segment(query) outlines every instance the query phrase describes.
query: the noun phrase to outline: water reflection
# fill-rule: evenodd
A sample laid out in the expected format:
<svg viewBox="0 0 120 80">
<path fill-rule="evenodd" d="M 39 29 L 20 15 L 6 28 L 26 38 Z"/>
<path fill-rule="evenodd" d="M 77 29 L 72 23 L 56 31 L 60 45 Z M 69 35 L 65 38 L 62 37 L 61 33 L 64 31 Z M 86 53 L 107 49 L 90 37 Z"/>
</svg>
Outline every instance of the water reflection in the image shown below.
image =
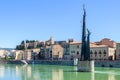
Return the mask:
<svg viewBox="0 0 120 80">
<path fill-rule="evenodd" d="M 77 67 L 67 66 L 58 66 L 42 65 L 0 65 L 0 80 L 9 80 L 7 79 L 14 80 L 119 80 L 120 76 L 120 69 L 116 68 L 117 69 L 113 68 L 96 68 L 95 72 L 91 73 L 92 72 L 76 72 Z"/>
<path fill-rule="evenodd" d="M 95 73 L 95 79 L 100 80 L 104 80 L 102 79 L 107 80 L 119 80 L 120 76 L 120 69 L 118 68 L 100 68 L 96 70 Z"/>
<path fill-rule="evenodd" d="M 4 70 L 5 70 L 4 66 L 0 66 L 0 78 L 3 77 L 4 77 Z"/>
<path fill-rule="evenodd" d="M 52 72 L 52 80 L 63 80 L 63 69 L 59 69 L 57 70 L 53 69 Z"/>
</svg>

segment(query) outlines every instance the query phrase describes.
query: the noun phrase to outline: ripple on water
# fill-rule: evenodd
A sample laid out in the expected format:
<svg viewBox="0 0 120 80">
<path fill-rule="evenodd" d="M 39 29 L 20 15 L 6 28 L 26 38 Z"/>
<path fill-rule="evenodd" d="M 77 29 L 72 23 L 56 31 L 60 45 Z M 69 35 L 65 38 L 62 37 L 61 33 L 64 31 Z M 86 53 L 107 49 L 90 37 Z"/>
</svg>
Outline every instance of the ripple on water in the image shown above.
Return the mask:
<svg viewBox="0 0 120 80">
<path fill-rule="evenodd" d="M 96 71 L 93 73 L 104 74 L 111 74 L 116 75 L 120 75 L 120 72 L 108 71 Z"/>
</svg>

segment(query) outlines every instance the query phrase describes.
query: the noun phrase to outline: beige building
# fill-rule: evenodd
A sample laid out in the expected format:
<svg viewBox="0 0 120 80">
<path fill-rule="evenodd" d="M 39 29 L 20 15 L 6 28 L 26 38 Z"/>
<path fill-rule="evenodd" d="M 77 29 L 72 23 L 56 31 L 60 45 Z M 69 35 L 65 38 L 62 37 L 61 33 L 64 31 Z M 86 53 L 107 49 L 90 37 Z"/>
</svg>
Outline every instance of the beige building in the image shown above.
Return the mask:
<svg viewBox="0 0 120 80">
<path fill-rule="evenodd" d="M 90 47 L 91 45 L 90 54 L 90 58 L 93 60 L 114 60 L 115 58 L 115 48 L 112 48 L 107 45 L 97 45 L 93 43 L 91 43 Z"/>
<path fill-rule="evenodd" d="M 53 44 L 53 45 L 43 47 L 43 49 L 41 49 L 41 54 L 45 54 L 45 59 L 54 59 L 63 58 L 63 47 L 61 45 L 57 44 Z"/>
<path fill-rule="evenodd" d="M 15 55 L 15 60 L 22 60 L 22 55 L 25 53 L 21 50 L 17 50 L 15 51 L 16 57 Z"/>
<path fill-rule="evenodd" d="M 106 40 L 106 38 L 104 42 L 104 39 L 102 43 L 103 44 L 94 43 L 90 43 L 90 58 L 93 60 L 115 60 L 115 52 L 116 48 L 113 46 L 109 44 L 112 44 L 112 42 L 110 42 L 110 40 Z M 66 55 L 66 58 L 70 60 L 70 59 L 73 60 L 75 58 L 80 58 L 81 52 L 81 42 L 73 42 L 69 43 L 69 55 Z M 107 41 L 109 42 L 106 42 L 106 45 L 103 45 L 105 41 Z"/>
<path fill-rule="evenodd" d="M 53 46 L 52 44 L 52 54 L 53 58 L 63 58 L 63 47 L 62 46 L 58 44 L 54 44 Z"/>
<path fill-rule="evenodd" d="M 4 50 L 1 49 L 0 52 L 0 58 L 5 58 L 6 54 L 7 56 L 8 51 Z"/>
<path fill-rule="evenodd" d="M 16 55 L 15 60 L 33 60 L 33 56 L 37 55 L 38 53 L 39 55 L 40 49 L 30 49 L 28 50 L 23 50 L 25 51 L 21 50 L 16 50 L 15 53 Z"/>
<path fill-rule="evenodd" d="M 117 43 L 116 48 L 116 59 L 119 60 L 120 60 L 120 43 Z"/>
</svg>

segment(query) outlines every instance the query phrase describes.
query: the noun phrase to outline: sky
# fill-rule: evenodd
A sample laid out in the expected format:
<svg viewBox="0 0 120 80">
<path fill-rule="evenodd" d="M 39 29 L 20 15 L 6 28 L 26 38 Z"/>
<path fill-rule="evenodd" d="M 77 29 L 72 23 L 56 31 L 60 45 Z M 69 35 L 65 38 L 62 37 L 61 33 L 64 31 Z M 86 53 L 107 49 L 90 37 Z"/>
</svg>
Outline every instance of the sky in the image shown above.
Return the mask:
<svg viewBox="0 0 120 80">
<path fill-rule="evenodd" d="M 22 40 L 48 40 L 52 35 L 54 38 L 54 40 L 58 41 L 65 40 L 67 41 L 68 39 L 73 38 L 77 41 L 81 41 L 82 26 L 83 12 L 83 4 L 85 4 L 86 12 L 87 16 L 86 17 L 86 23 L 87 27 L 91 32 L 91 41 L 99 41 L 104 38 L 109 38 L 115 41 L 120 42 L 120 33 L 119 35 L 120 29 L 120 0 L 0 0 L 0 47 L 5 48 L 14 48 L 21 43 Z"/>
</svg>

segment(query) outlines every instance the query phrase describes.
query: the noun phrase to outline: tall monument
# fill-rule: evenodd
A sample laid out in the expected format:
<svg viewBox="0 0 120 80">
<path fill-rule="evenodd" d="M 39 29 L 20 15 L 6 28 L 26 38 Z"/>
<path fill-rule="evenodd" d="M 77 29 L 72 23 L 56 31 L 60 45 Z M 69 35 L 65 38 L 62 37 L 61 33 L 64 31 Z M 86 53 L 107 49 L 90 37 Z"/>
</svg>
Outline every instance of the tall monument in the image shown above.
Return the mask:
<svg viewBox="0 0 120 80">
<path fill-rule="evenodd" d="M 83 22 L 82 35 L 82 39 L 81 52 L 80 60 L 78 62 L 78 71 L 89 72 L 94 71 L 94 61 L 91 61 L 90 58 L 90 32 L 87 28 L 87 36 L 86 33 L 86 11 L 84 7 L 83 8 L 84 12 L 83 17 Z"/>
<path fill-rule="evenodd" d="M 86 60 L 86 55 L 85 57 L 86 53 L 86 12 L 84 8 L 83 7 L 84 12 L 83 19 L 83 23 L 82 36 L 82 41 L 81 52 L 81 56 L 80 60 L 83 61 L 81 60 Z"/>
</svg>

